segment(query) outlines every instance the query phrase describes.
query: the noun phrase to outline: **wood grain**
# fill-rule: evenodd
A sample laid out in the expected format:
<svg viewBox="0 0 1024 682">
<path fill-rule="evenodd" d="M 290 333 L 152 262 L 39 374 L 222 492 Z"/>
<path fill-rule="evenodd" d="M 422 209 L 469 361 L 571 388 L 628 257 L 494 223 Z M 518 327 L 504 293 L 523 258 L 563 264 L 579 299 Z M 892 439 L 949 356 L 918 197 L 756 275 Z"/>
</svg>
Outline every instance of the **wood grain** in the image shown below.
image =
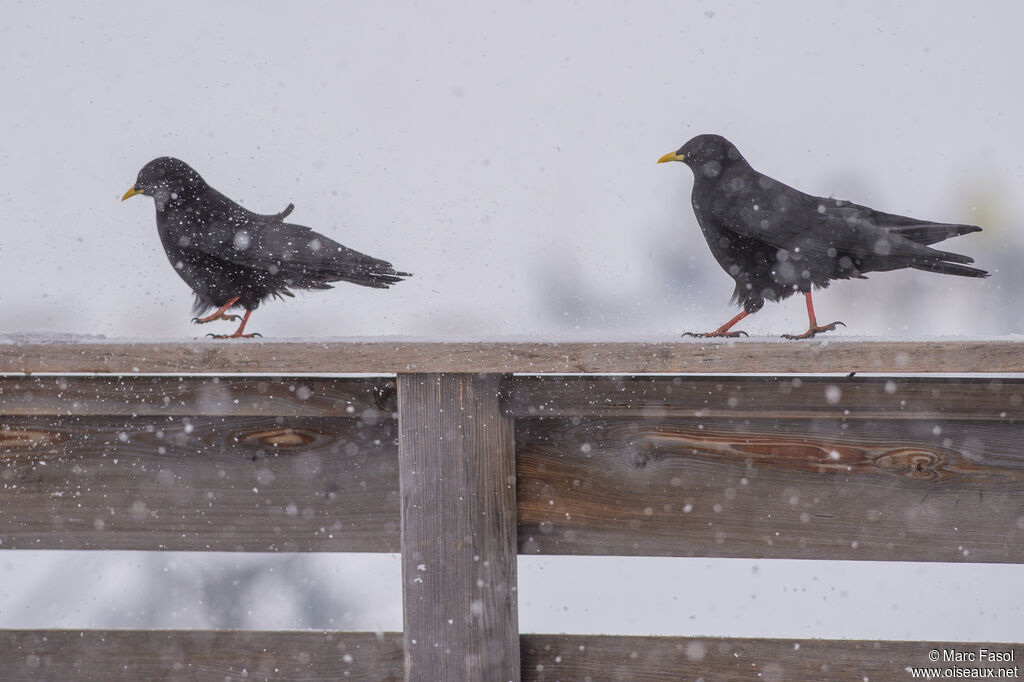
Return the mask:
<svg viewBox="0 0 1024 682">
<path fill-rule="evenodd" d="M 158 680 L 169 682 L 202 681 L 332 681 L 347 679 L 369 682 L 399 682 L 402 678 L 402 646 L 400 633 L 224 631 L 41 630 L 35 631 L 0 630 L 0 680 L 13 681 L 92 682 Z"/>
<path fill-rule="evenodd" d="M 42 373 L 130 374 L 147 373 L 239 373 L 282 374 L 471 372 L 476 373 L 761 373 L 921 373 L 1024 372 L 1024 340 L 988 340 L 872 341 L 833 337 L 799 341 L 755 339 L 723 340 L 689 340 L 674 342 L 569 342 L 563 343 L 503 342 L 325 341 L 320 342 L 253 340 L 231 342 L 211 340 L 160 342 L 139 339 L 48 343 L 30 342 L 0 343 L 0 373 Z"/>
<path fill-rule="evenodd" d="M 399 551 L 399 511 L 396 420 L 361 419 L 309 417 L 58 417 L 3 417 L 0 424 L 0 548 L 261 551 Z"/>
<path fill-rule="evenodd" d="M 519 545 L 522 552 L 1008 562 L 1024 560 L 1020 379 L 672 377 L 516 377 L 503 383 L 507 410 L 518 415 L 557 414 L 559 418 L 518 419 Z M 389 380 L 277 379 L 23 377 L 0 380 L 5 390 L 0 433 L 0 548 L 189 549 L 323 551 L 395 551 L 399 548 L 397 437 Z M 345 417 L 272 416 L 307 411 Z M 203 407 L 229 416 L 188 416 Z M 115 416 L 82 416 L 107 411 Z"/>
<path fill-rule="evenodd" d="M 273 632 L 260 631 L 0 630 L 0 679 L 39 682 L 142 680 L 221 682 L 228 680 L 320 681 L 350 679 L 365 682 L 396 682 L 402 679 L 402 633 L 356 633 L 307 631 Z M 521 636 L 523 682 L 664 682 L 668 680 L 700 680 L 728 682 L 854 682 L 910 679 L 907 666 L 971 668 L 971 664 L 931 663 L 927 653 L 934 650 L 1014 652 L 1015 663 L 984 663 L 981 667 L 1019 666 L 1024 647 L 1007 643 L 970 643 L 895 641 L 639 637 L 531 634 Z"/>
<path fill-rule="evenodd" d="M 514 431 L 511 418 L 503 414 L 499 404 L 500 375 L 402 375 L 398 376 L 405 657 L 407 682 L 518 682 L 520 662 L 516 586 L 516 515 Z"/>
<path fill-rule="evenodd" d="M 662 418 L 755 418 L 875 420 L 880 421 L 933 419 L 1012 422 L 1024 422 L 1024 379 L 991 377 L 947 378 L 925 377 L 756 377 L 752 376 L 684 377 L 645 376 L 591 377 L 519 377 L 508 378 L 503 387 L 506 411 L 516 417 L 623 417 L 653 419 Z"/>
<path fill-rule="evenodd" d="M 971 562 L 1024 562 L 1024 445 L 1019 424 L 1011 421 L 912 420 L 886 421 L 829 419 L 779 420 L 740 418 L 589 419 L 517 419 L 519 536 L 521 553 L 585 554 Z"/>
<path fill-rule="evenodd" d="M 523 682 L 655 682 L 704 680 L 708 682 L 887 682 L 912 679 L 907 667 L 1015 667 L 1020 663 L 932 663 L 928 656 L 929 651 L 949 649 L 976 653 L 983 647 L 991 651 L 1014 652 L 1017 662 L 1024 653 L 1024 646 L 1002 643 L 970 644 L 943 642 L 699 638 L 653 637 L 621 637 L 594 635 L 530 635 L 523 638 Z"/>
<path fill-rule="evenodd" d="M 153 416 L 201 415 L 212 416 L 330 416 L 366 419 L 397 418 L 394 379 L 380 378 L 366 379 L 360 378 L 333 379 L 302 377 L 215 377 L 90 376 L 23 377 L 0 377 L 0 415 L 42 415 L 65 416 L 90 415 Z"/>
</svg>

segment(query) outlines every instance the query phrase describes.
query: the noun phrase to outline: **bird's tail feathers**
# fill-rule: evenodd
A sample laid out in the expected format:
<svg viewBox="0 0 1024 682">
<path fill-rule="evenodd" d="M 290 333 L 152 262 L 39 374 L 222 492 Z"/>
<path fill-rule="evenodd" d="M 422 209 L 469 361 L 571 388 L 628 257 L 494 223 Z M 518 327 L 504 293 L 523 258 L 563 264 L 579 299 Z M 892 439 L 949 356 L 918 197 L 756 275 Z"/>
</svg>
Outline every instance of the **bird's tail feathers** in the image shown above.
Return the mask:
<svg viewBox="0 0 1024 682">
<path fill-rule="evenodd" d="M 330 267 L 326 267 L 320 270 L 309 269 L 302 274 L 311 281 L 327 282 L 332 281 L 345 281 L 359 285 L 374 288 L 387 288 L 413 275 L 409 273 L 394 270 L 386 261 L 378 264 L 361 264 L 341 269 Z"/>
<path fill-rule="evenodd" d="M 969 264 L 974 263 L 974 259 L 968 256 L 951 252 L 942 251 L 934 249 L 928 249 L 936 259 L 953 263 Z"/>
<path fill-rule="evenodd" d="M 406 277 L 412 276 L 408 273 L 400 272 L 394 272 L 392 273 L 363 273 L 346 276 L 344 280 L 357 284 L 373 288 L 388 288 L 392 285 L 402 281 Z"/>
<path fill-rule="evenodd" d="M 910 267 L 915 269 L 945 274 L 979 278 L 989 277 L 991 275 L 986 271 L 953 262 L 936 261 L 915 262 Z M 959 256 L 959 258 L 965 259 L 958 262 L 974 262 L 970 258 Z M 944 254 L 949 255 L 957 256 L 955 254 Z"/>
<path fill-rule="evenodd" d="M 960 224 L 925 223 L 911 225 L 899 226 L 885 226 L 884 229 L 892 234 L 896 234 L 919 244 L 928 245 L 950 238 L 962 235 L 981 231 L 980 227 L 972 225 Z"/>
</svg>

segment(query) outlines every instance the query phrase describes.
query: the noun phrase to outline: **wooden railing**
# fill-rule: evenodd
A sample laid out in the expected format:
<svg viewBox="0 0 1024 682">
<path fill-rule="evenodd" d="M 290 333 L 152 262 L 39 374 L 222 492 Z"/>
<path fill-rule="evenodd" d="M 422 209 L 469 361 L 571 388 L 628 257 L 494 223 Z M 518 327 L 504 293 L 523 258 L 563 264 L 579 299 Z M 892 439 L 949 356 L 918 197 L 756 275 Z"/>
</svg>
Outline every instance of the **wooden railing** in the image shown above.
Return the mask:
<svg viewBox="0 0 1024 682">
<path fill-rule="evenodd" d="M 908 667 L 931 666 L 928 651 L 965 645 L 930 642 L 744 639 L 525 634 L 517 632 L 516 554 L 625 555 L 1024 563 L 1024 378 L 991 375 L 1024 372 L 1024 342 L 897 343 L 844 341 L 645 344 L 450 344 L 400 342 L 104 343 L 0 343 L 0 549 L 402 552 L 404 623 L 403 633 L 175 631 L 0 631 L 0 679 L 123 679 L 442 680 L 883 680 L 911 679 Z M 377 374 L 342 379 L 325 374 Z"/>
</svg>

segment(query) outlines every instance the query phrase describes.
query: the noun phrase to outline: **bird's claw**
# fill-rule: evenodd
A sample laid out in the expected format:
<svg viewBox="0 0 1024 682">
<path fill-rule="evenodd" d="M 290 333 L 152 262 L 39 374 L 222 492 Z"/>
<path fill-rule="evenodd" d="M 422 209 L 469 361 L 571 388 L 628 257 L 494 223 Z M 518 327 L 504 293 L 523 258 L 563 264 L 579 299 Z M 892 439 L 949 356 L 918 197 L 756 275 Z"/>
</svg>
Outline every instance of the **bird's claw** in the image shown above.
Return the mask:
<svg viewBox="0 0 1024 682">
<path fill-rule="evenodd" d="M 209 333 L 205 336 L 216 339 L 252 338 L 256 338 L 257 337 L 262 338 L 262 334 L 258 333 L 240 334 L 217 334 Z"/>
<path fill-rule="evenodd" d="M 714 331 L 705 333 L 687 332 L 681 335 L 682 337 L 705 338 L 715 338 L 719 337 L 724 338 L 731 338 L 746 337 L 750 336 L 745 331 L 722 332 Z"/>
<path fill-rule="evenodd" d="M 847 327 L 842 321 L 838 321 L 822 326 L 815 326 L 810 328 L 802 334 L 797 335 L 785 334 L 782 337 L 791 340 L 798 340 L 811 338 L 820 333 L 829 331 L 833 331 L 839 326 Z"/>
</svg>

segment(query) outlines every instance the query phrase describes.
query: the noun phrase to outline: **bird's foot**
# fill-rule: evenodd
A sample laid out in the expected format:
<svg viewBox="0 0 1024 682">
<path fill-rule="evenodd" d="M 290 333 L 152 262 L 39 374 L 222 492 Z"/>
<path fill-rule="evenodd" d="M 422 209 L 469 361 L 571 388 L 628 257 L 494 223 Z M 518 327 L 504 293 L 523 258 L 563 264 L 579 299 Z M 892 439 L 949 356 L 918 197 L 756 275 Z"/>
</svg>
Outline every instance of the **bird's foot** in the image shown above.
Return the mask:
<svg viewBox="0 0 1024 682">
<path fill-rule="evenodd" d="M 683 337 L 706 338 L 730 338 L 747 337 L 748 333 L 741 331 L 734 331 L 730 332 L 724 331 L 714 331 L 703 333 L 691 332 L 687 332 L 682 335 Z"/>
<path fill-rule="evenodd" d="M 238 315 L 222 313 L 215 313 L 215 314 L 202 318 L 198 317 L 194 317 L 191 321 L 196 324 L 205 324 L 211 322 L 220 320 L 227 321 L 236 321 L 242 318 Z"/>
<path fill-rule="evenodd" d="M 784 333 L 783 338 L 792 340 L 809 339 L 820 333 L 829 331 L 833 331 L 839 326 L 846 327 L 845 322 L 837 321 L 823 326 L 816 326 L 810 327 L 805 333 L 797 335 L 785 334 Z"/>
<path fill-rule="evenodd" d="M 254 338 L 258 337 L 262 338 L 262 334 L 258 333 L 239 334 L 237 333 L 229 335 L 222 335 L 214 334 L 210 333 L 205 336 L 216 339 L 225 339 L 248 338 Z"/>
</svg>

